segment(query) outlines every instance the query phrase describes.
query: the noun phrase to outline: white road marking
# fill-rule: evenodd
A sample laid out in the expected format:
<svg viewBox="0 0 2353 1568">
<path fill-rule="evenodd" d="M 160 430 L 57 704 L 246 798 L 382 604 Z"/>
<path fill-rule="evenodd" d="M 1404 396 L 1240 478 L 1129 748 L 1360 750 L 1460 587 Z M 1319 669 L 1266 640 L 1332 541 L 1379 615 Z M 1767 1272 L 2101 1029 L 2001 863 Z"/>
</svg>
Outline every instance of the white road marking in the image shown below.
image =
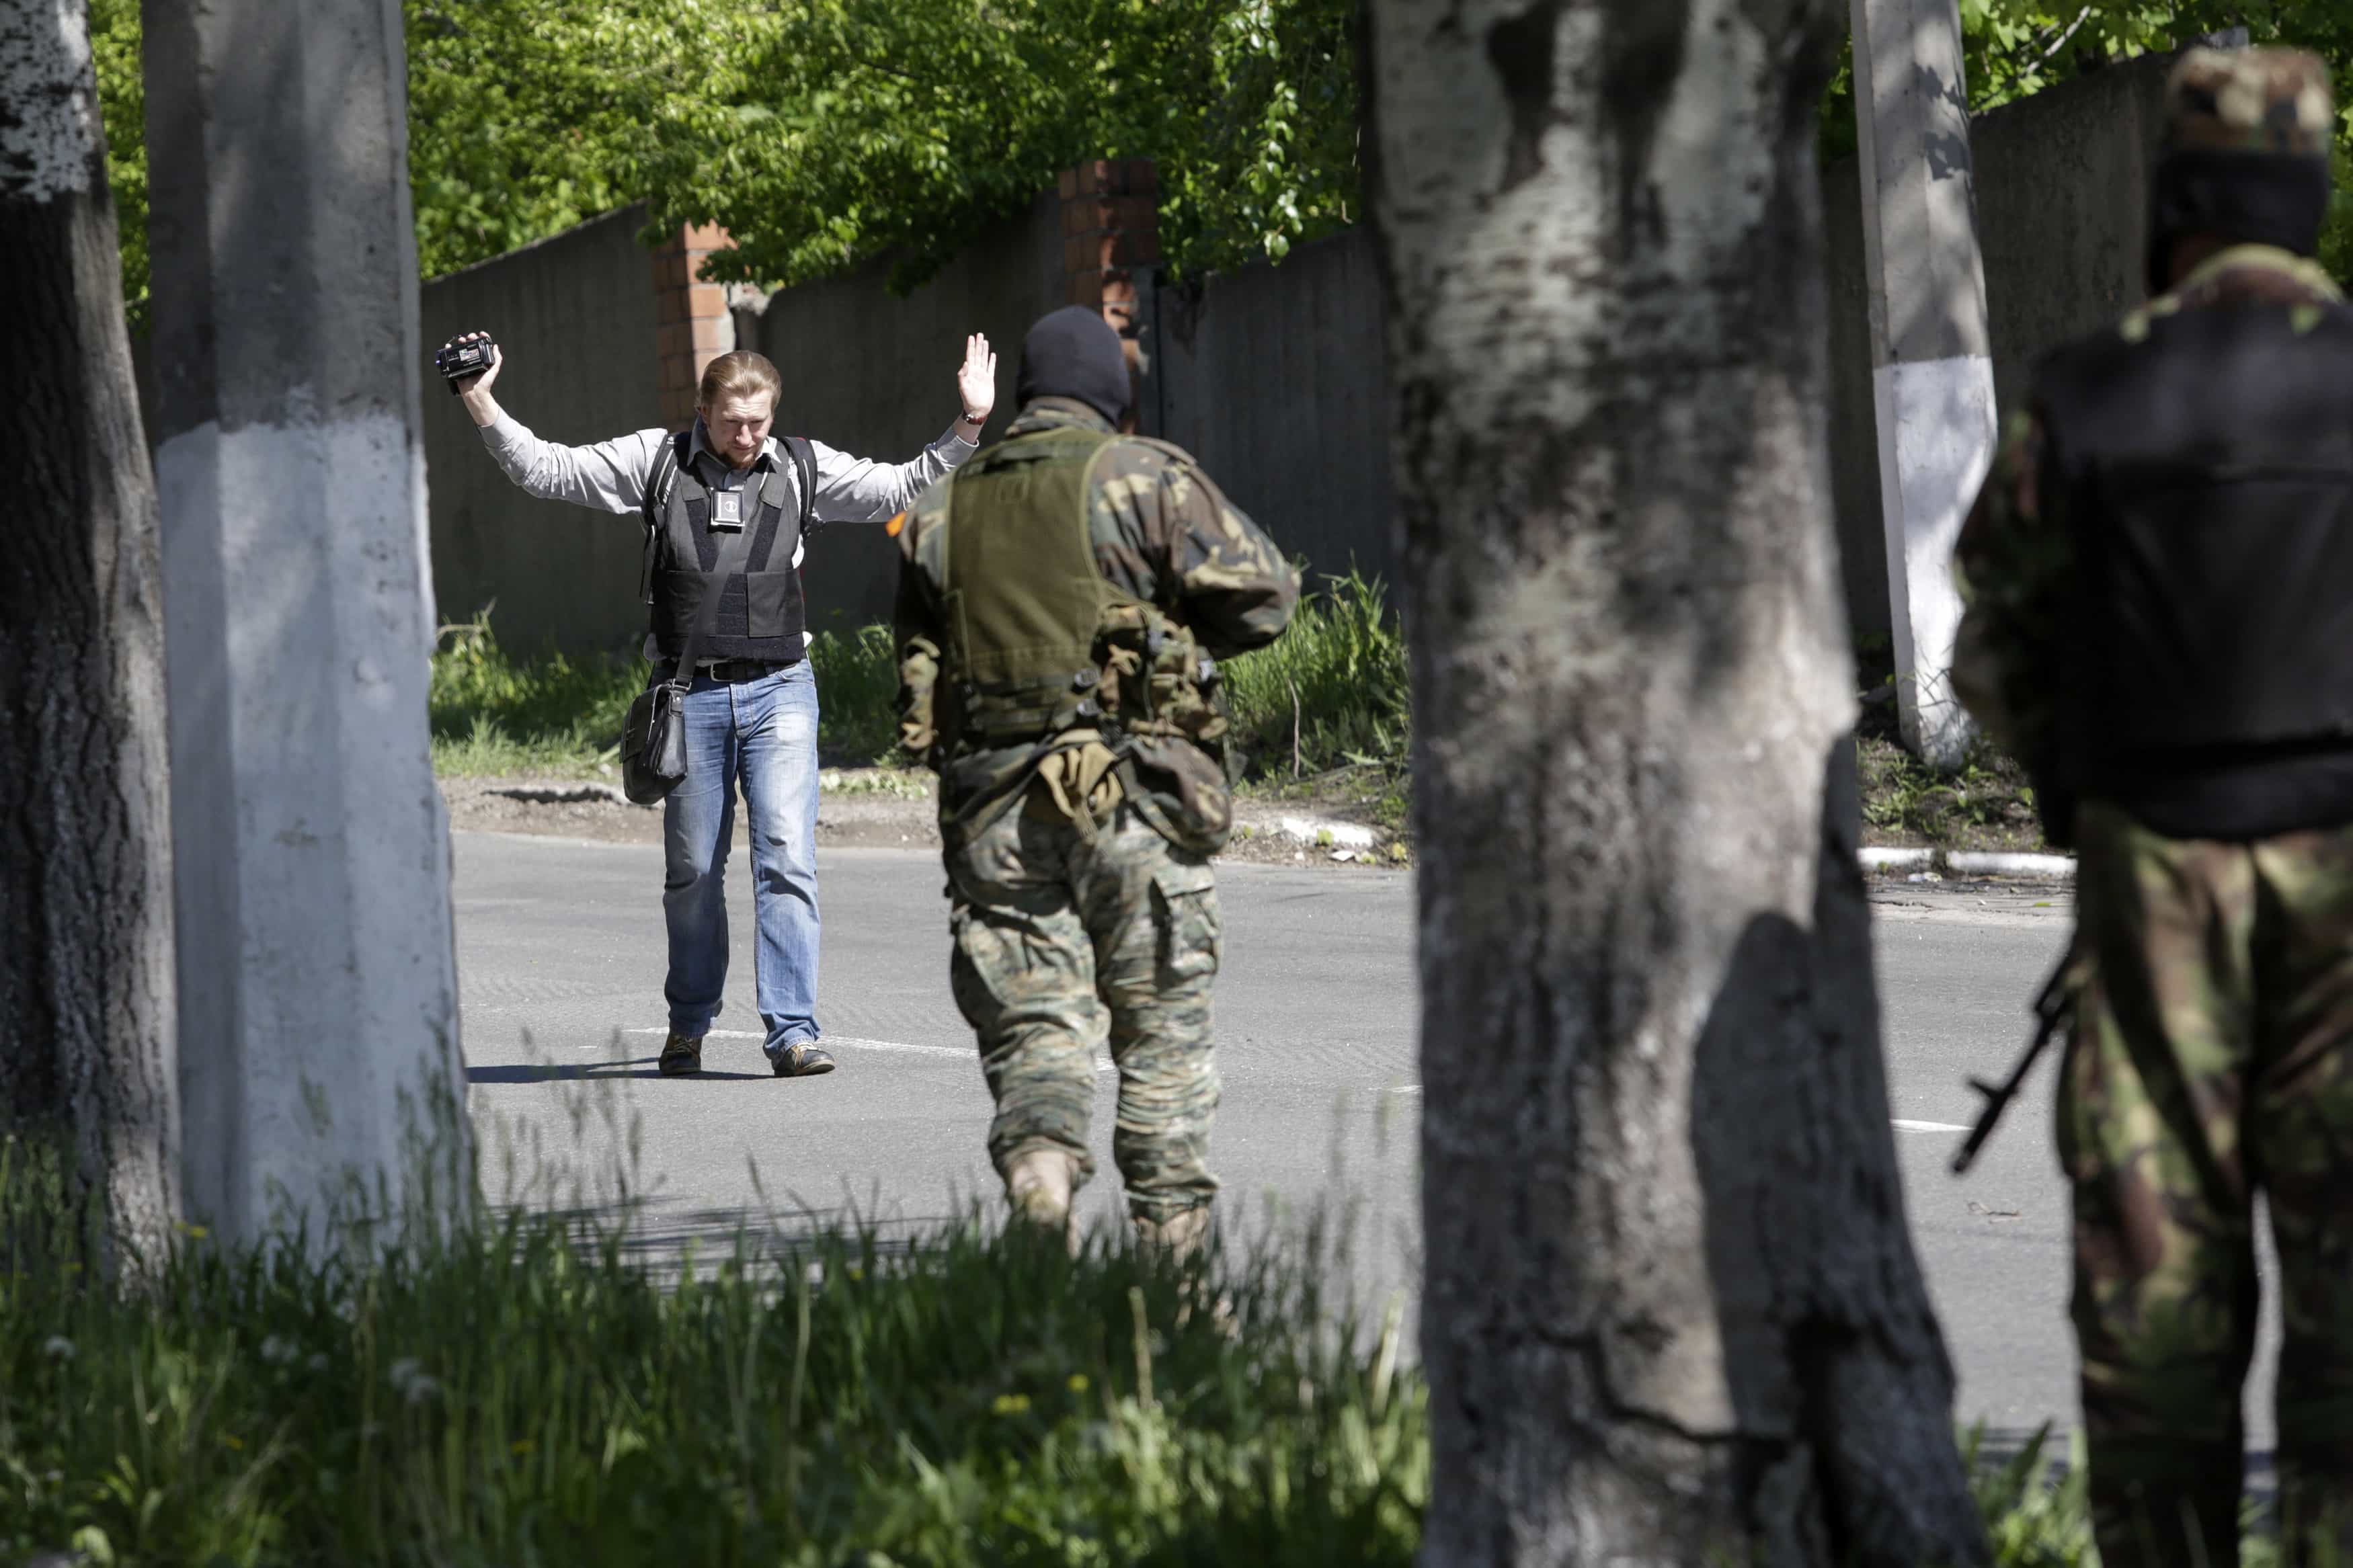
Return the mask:
<svg viewBox="0 0 2353 1568">
<path fill-rule="evenodd" d="M 976 1064 L 976 1051 L 970 1047 L 952 1047 L 842 1036 L 824 1036 L 818 1043 L 828 1048 L 839 1047 L 855 1050 L 888 1051 L 949 1058 Z M 736 1040 L 765 1042 L 765 1032 L 711 1029 L 704 1037 L 710 1040 Z M 633 1028 L 625 1032 L 636 1036 L 667 1036 L 666 1027 Z M 1113 1067 L 1108 1060 L 1097 1059 L 1096 1072 L 1111 1072 Z"/>
</svg>

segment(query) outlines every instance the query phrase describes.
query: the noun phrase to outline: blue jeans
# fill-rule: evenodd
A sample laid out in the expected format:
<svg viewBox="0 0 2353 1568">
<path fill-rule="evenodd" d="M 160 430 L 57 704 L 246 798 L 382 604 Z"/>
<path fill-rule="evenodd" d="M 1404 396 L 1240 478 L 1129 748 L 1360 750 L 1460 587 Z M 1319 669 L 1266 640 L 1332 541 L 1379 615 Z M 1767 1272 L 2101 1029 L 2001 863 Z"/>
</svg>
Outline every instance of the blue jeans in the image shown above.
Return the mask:
<svg viewBox="0 0 2353 1568">
<path fill-rule="evenodd" d="M 820 1036 L 815 1015 L 819 954 L 819 920 L 814 847 L 819 794 L 817 742 L 819 705 L 813 671 L 806 658 L 757 679 L 729 684 L 697 677 L 684 702 L 688 774 L 665 800 L 665 907 L 670 967 L 665 991 L 672 1031 L 701 1037 L 720 1011 L 730 952 L 723 876 L 733 829 L 734 785 L 740 781 L 749 818 L 754 887 L 755 997 L 770 1054 Z"/>
</svg>

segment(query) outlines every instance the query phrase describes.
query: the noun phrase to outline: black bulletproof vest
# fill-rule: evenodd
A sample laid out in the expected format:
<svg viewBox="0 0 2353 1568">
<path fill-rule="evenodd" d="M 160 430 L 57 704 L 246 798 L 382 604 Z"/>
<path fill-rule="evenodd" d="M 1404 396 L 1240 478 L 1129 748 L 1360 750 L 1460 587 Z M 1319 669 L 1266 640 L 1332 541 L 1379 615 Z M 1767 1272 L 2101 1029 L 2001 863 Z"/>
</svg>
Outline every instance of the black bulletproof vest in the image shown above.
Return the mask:
<svg viewBox="0 0 2353 1568">
<path fill-rule="evenodd" d="M 714 582 L 721 536 L 709 526 L 712 500 L 689 460 L 691 430 L 672 437 L 674 468 L 663 513 L 652 529 L 647 584 L 655 641 L 664 659 L 677 658 L 706 593 L 715 588 L 722 595 L 712 628 L 701 644 L 697 658 L 792 661 L 804 653 L 804 607 L 798 575 L 792 563 L 807 509 L 802 476 L 808 472 L 788 449 L 770 459 L 768 468 L 747 474 L 741 504 L 750 536 L 743 571 Z"/>
<path fill-rule="evenodd" d="M 2074 571 L 2063 681 L 2063 782 L 2076 795 L 2115 800 L 2168 833 L 2247 837 L 2318 823 L 2282 818 L 2353 811 L 2353 800 L 2315 799 L 2342 794 L 2353 734 L 2353 310 L 2250 303 L 2194 309 L 2153 318 L 2145 333 L 2108 332 L 2053 354 L 2035 378 L 2050 448 L 2044 479 L 2073 542 Z M 2295 807 L 2283 805 L 2280 770 L 2301 770 Z"/>
</svg>

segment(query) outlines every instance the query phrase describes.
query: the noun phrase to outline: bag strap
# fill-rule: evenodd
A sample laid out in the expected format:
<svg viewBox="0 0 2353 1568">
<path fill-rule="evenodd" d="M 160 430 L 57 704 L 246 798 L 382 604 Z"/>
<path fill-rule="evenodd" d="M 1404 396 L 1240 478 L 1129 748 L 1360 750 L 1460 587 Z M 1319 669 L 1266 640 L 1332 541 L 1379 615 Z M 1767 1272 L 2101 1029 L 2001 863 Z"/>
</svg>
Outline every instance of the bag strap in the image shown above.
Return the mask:
<svg viewBox="0 0 2353 1568">
<path fill-rule="evenodd" d="M 699 649 L 715 623 L 717 609 L 730 580 L 740 574 L 748 552 L 752 527 L 744 527 L 724 534 L 713 566 L 704 576 L 695 621 L 690 628 L 670 679 L 682 686 L 691 683 Z"/>
<path fill-rule="evenodd" d="M 666 437 L 658 449 L 653 468 L 648 480 L 640 510 L 647 532 L 642 555 L 639 590 L 641 602 L 650 606 L 653 603 L 652 578 L 659 538 L 672 485 L 682 458 L 682 452 L 691 437 L 691 428 Z"/>
<path fill-rule="evenodd" d="M 806 541 L 825 527 L 825 521 L 818 518 L 815 511 L 816 468 L 812 445 L 807 437 L 786 436 L 780 443 L 789 454 L 795 465 L 799 483 L 800 500 L 798 524 L 798 536 Z"/>
</svg>

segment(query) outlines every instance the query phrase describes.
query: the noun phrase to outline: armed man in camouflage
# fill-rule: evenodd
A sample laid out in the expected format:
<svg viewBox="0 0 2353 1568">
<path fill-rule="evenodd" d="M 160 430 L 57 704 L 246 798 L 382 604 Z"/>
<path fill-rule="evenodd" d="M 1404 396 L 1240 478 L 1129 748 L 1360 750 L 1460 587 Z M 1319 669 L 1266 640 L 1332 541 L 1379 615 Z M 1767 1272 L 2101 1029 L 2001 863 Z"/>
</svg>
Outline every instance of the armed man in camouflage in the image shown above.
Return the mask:
<svg viewBox="0 0 2353 1568">
<path fill-rule="evenodd" d="M 1209 999 L 1219 956 L 1219 921 L 1209 859 L 1231 830 L 1227 718 L 1214 661 L 1272 642 L 1296 606 L 1297 577 L 1273 545 L 1176 447 L 1113 433 L 1130 405 L 1130 378 L 1120 338 L 1098 313 L 1072 306 L 1042 318 L 1026 338 L 1018 388 L 1023 408 L 1004 439 L 921 498 L 903 528 L 897 618 L 903 746 L 940 773 L 939 814 L 951 900 L 952 991 L 978 1037 L 981 1064 L 997 1106 L 988 1148 L 1017 1215 L 1067 1230 L 1073 1194 L 1092 1172 L 1088 1139 L 1095 1044 L 1106 1035 L 1119 1079 L 1113 1151 L 1140 1238 L 1182 1256 L 1206 1238 L 1215 1190 L 1206 1147 L 1219 1089 L 1212 1061 Z"/>
<path fill-rule="evenodd" d="M 1967 706 L 2034 774 L 2051 833 L 2079 849 L 2073 1021 L 2056 1109 L 2060 1156 L 2073 1194 L 2076 1324 L 2095 1531 L 2105 1563 L 2235 1563 L 2242 1465 L 2241 1385 L 2253 1346 L 2258 1296 L 2250 1206 L 2263 1193 L 2278 1243 L 2284 1341 L 2277 1388 L 2278 1467 L 2287 1561 L 2353 1561 L 2353 314 L 2313 257 L 2327 201 L 2334 113 L 2324 68 L 2300 52 L 2194 50 L 2173 71 L 2151 215 L 2149 304 L 2044 361 L 1956 550 L 1967 609 L 1953 675 Z"/>
</svg>

